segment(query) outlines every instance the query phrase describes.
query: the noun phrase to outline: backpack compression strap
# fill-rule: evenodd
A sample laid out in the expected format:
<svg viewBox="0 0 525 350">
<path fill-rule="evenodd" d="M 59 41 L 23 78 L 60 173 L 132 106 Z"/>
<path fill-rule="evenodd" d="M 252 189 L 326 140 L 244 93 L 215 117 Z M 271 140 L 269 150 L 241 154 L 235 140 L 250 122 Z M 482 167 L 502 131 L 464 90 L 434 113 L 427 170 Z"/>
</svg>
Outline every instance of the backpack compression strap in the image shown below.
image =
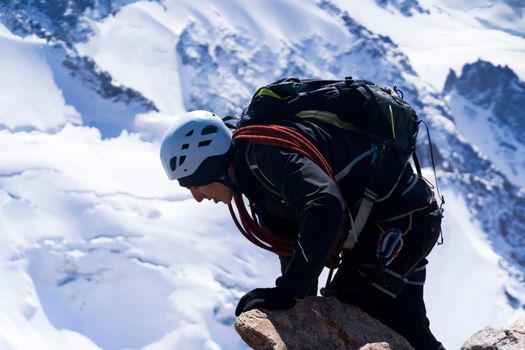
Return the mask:
<svg viewBox="0 0 525 350">
<path fill-rule="evenodd" d="M 304 136 L 298 132 L 289 128 L 278 125 L 253 125 L 239 128 L 233 135 L 234 141 L 244 141 L 252 143 L 275 146 L 287 149 L 297 153 L 311 160 L 319 166 L 337 183 L 335 176 L 329 164 L 323 156 L 313 144 Z M 288 256 L 292 255 L 295 240 L 287 239 L 262 229 L 257 223 L 255 217 L 253 209 L 253 203 L 249 203 L 252 209 L 251 217 L 247 212 L 241 193 L 234 193 L 234 201 L 239 213 L 240 219 L 238 219 L 231 204 L 229 206 L 230 212 L 235 223 L 243 235 L 248 238 L 251 242 L 262 248 L 284 256 Z M 342 228 L 342 232 L 337 246 L 331 256 L 327 266 L 331 269 L 328 279 L 330 280 L 333 269 L 338 266 L 340 260 L 339 256 L 348 231 L 345 223 Z"/>
</svg>

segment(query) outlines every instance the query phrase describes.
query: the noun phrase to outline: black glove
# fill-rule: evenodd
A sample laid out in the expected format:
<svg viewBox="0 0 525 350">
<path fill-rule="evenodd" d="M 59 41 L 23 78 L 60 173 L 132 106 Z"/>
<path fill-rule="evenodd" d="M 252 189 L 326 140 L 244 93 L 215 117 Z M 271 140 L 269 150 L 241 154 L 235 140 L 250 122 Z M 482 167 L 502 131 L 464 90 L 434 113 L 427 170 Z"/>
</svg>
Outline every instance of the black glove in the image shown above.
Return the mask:
<svg viewBox="0 0 525 350">
<path fill-rule="evenodd" d="M 280 288 L 275 287 L 273 288 L 257 288 L 246 294 L 239 300 L 235 311 L 235 315 L 238 316 L 242 313 L 256 308 L 260 308 L 270 310 L 282 310 L 290 308 L 296 304 L 296 300 L 292 295 Z"/>
</svg>

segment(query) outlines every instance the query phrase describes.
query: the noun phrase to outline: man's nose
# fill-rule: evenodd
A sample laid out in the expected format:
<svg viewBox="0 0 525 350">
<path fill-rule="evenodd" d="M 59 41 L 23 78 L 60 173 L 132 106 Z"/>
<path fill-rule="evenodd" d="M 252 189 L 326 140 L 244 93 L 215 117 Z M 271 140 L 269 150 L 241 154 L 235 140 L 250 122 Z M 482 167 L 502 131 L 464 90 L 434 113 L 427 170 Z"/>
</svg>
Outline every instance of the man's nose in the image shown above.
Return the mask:
<svg viewBox="0 0 525 350">
<path fill-rule="evenodd" d="M 205 198 L 204 195 L 197 190 L 196 189 L 192 189 L 190 188 L 191 193 L 194 199 L 198 202 L 200 202 Z"/>
</svg>

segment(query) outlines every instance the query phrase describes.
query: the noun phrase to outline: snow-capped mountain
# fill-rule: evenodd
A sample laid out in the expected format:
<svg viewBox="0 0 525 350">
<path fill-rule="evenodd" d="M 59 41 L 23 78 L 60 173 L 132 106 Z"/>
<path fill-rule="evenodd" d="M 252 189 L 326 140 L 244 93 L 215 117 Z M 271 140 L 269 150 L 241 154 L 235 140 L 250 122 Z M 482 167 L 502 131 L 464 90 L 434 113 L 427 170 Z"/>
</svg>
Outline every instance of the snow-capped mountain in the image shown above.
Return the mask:
<svg viewBox="0 0 525 350">
<path fill-rule="evenodd" d="M 525 85 L 509 67 L 495 66 L 488 62 L 480 61 L 465 65 L 459 77 L 452 70 L 448 75 L 444 89 L 445 99 L 450 107 L 455 123 L 462 134 L 482 157 L 490 160 L 492 172 L 486 169 L 481 173 L 469 172 L 469 177 L 478 177 L 477 184 L 470 183 L 470 179 L 466 180 L 465 190 L 471 203 L 471 209 L 483 224 L 487 233 L 495 233 L 493 240 L 497 250 L 500 246 L 498 242 L 502 237 L 508 247 L 502 249 L 522 267 L 524 262 L 523 247 L 525 238 L 520 232 L 525 216 L 525 198 L 523 194 L 525 161 L 523 155 L 524 146 L 523 131 L 525 129 L 523 107 L 525 100 Z M 476 190 L 468 189 L 475 186 Z"/>
<path fill-rule="evenodd" d="M 41 1 L 10 1 L 0 3 L 0 17 L 5 26 L 9 27 L 10 35 L 28 36 L 33 35 L 48 42 L 33 40 L 32 44 L 26 40 L 26 45 L 15 45 L 13 38 L 3 37 L 5 50 L 14 52 L 5 56 L 6 61 L 2 68 L 4 83 L 0 100 L 4 107 L 0 124 L 12 130 L 55 130 L 68 122 L 75 122 L 79 117 L 84 125 L 91 125 L 100 130 L 104 137 L 117 136 L 124 129 L 130 129 L 136 114 L 158 110 L 154 103 L 142 96 L 139 92 L 121 85 L 115 85 L 110 74 L 99 69 L 94 61 L 89 57 L 79 55 L 74 45 L 78 42 L 84 41 L 92 30 L 86 22 L 90 19 L 101 19 L 117 11 L 126 1 L 106 2 L 102 6 L 97 2 L 58 2 L 52 6 Z M 20 55 L 44 56 L 45 66 L 41 68 L 47 70 L 55 84 L 62 92 L 62 97 L 66 105 L 75 109 L 68 112 L 68 117 L 58 118 L 55 111 L 51 110 L 41 113 L 31 109 L 24 100 L 21 107 L 16 97 L 17 91 L 13 94 L 13 88 L 23 90 L 28 86 L 34 85 L 29 74 L 22 80 L 20 76 L 21 69 L 12 72 L 14 53 Z M 49 101 L 39 101 L 39 91 L 35 91 L 31 96 L 44 106 Z"/>
<path fill-rule="evenodd" d="M 108 0 L 101 2 L 96 0 L 74 1 L 58 1 L 50 4 L 43 1 L 33 0 L 24 1 L 18 0 L 13 0 L 9 1 L 2 1 L 0 4 L 2 11 L 2 21 L 7 25 L 12 28 L 13 33 L 22 35 L 33 34 L 51 41 L 64 43 L 72 48 L 75 43 L 87 40 L 92 31 L 88 21 L 90 20 L 101 20 L 109 16 L 117 13 L 120 9 L 126 5 L 137 1 L 138 0 Z"/>
<path fill-rule="evenodd" d="M 452 109 L 452 113 L 456 116 L 455 121 L 470 142 L 478 146 L 505 174 L 512 181 L 521 187 L 525 187 L 525 179 L 523 175 L 525 168 L 525 160 L 523 156 L 525 149 L 525 112 L 522 107 L 525 103 L 525 85 L 509 67 L 494 66 L 489 62 L 479 60 L 474 63 L 465 65 L 459 78 L 452 69 L 447 78 L 444 90 L 448 104 Z"/>
<path fill-rule="evenodd" d="M 236 1 L 56 1 L 51 5 L 36 1 L 0 1 L 0 220 L 2 235 L 0 305 L 0 348 L 11 349 L 175 349 L 245 349 L 233 330 L 233 309 L 239 297 L 252 287 L 271 286 L 279 271 L 276 258 L 251 246 L 237 233 L 224 207 L 193 203 L 189 194 L 164 178 L 157 154 L 159 138 L 178 112 L 207 108 L 223 115 L 240 113 L 257 87 L 285 76 L 339 78 L 349 75 L 369 79 L 381 85 L 397 85 L 430 128 L 440 185 L 445 197 L 444 245 L 432 252 L 426 298 L 433 331 L 450 348 L 456 348 L 475 331 L 487 325 L 499 326 L 525 314 L 525 236 L 525 199 L 523 162 L 525 50 L 520 2 L 479 0 L 463 6 L 447 0 L 408 1 L 274 0 L 248 2 Z M 428 179 L 433 179 L 426 131 L 422 126 L 418 152 Z"/>
</svg>

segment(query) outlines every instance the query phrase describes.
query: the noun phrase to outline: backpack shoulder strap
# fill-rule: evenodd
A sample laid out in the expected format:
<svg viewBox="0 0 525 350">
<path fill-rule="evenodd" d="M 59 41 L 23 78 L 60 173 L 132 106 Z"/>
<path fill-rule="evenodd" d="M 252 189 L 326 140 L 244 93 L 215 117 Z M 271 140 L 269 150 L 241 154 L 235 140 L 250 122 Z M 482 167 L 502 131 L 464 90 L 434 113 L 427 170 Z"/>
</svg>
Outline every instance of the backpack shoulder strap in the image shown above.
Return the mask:
<svg viewBox="0 0 525 350">
<path fill-rule="evenodd" d="M 268 179 L 258 165 L 256 159 L 256 155 L 254 149 L 253 150 L 254 144 L 249 142 L 245 151 L 245 159 L 249 168 L 259 182 L 269 191 L 277 196 L 281 197 L 280 193 L 279 188 Z"/>
</svg>

